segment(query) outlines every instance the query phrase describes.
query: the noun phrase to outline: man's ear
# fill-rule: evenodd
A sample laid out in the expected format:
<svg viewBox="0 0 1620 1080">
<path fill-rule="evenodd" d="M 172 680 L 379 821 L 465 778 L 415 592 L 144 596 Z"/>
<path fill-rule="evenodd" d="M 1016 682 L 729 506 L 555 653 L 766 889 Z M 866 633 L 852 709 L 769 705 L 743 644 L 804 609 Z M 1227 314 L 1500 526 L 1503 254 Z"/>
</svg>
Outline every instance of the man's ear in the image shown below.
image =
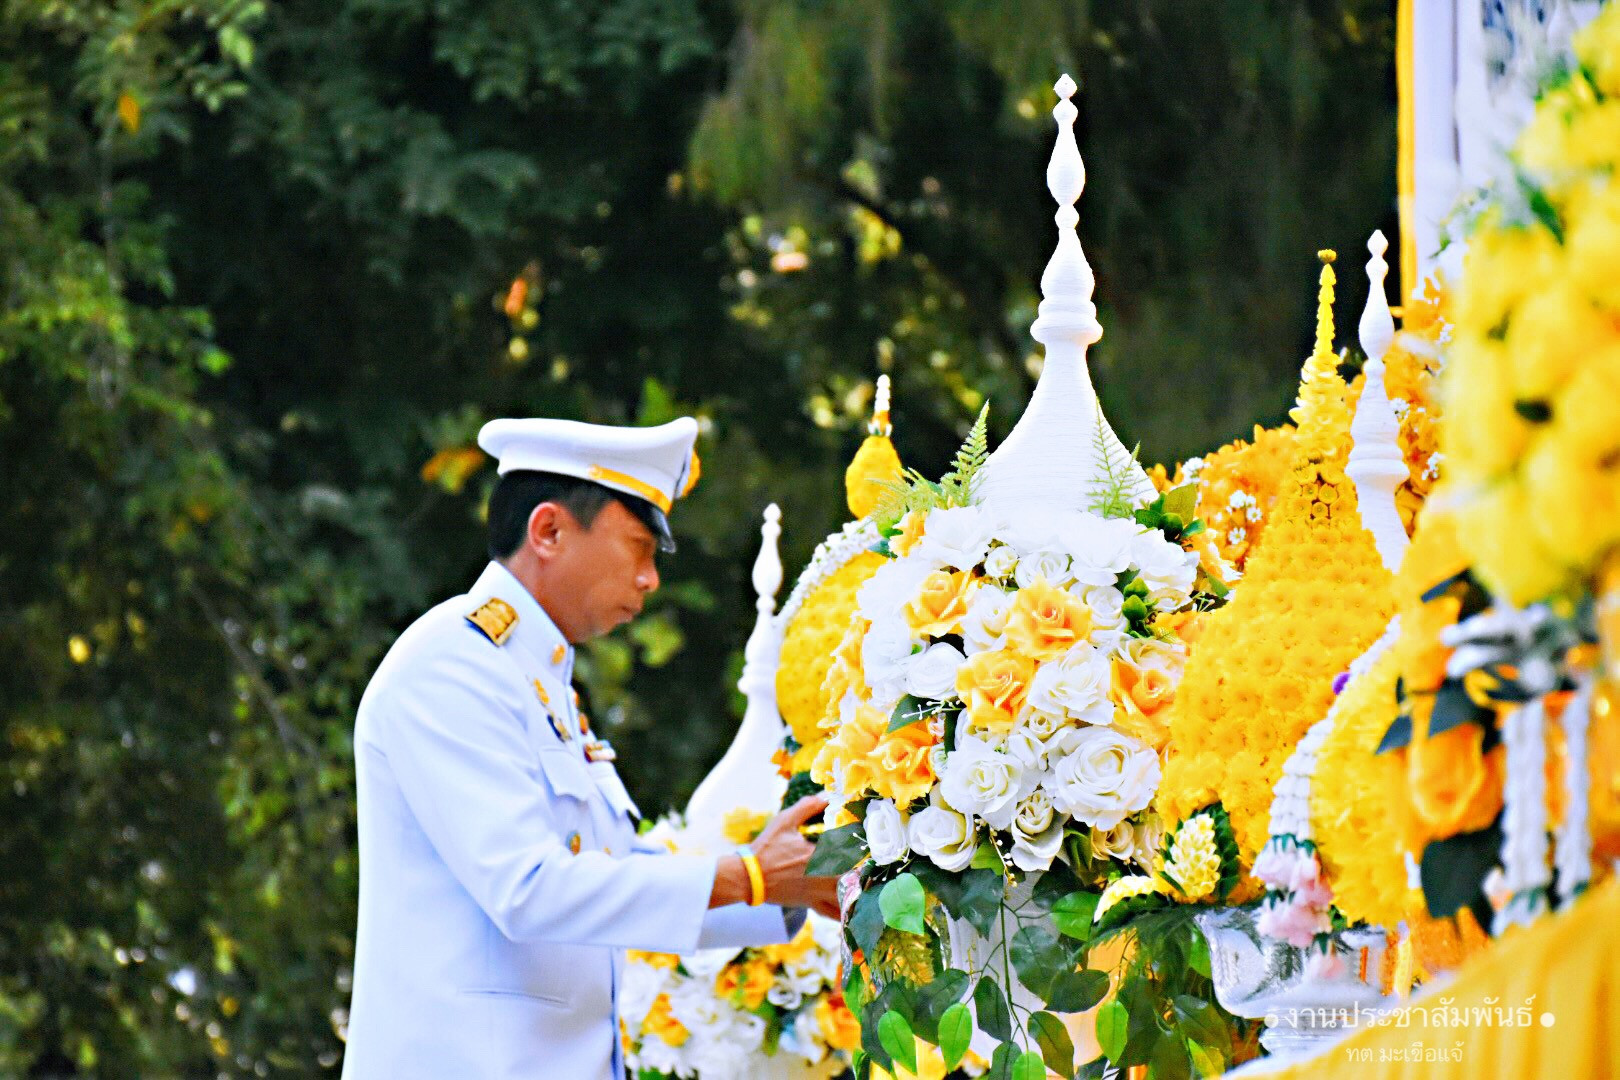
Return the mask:
<svg viewBox="0 0 1620 1080">
<path fill-rule="evenodd" d="M 542 561 L 548 560 L 556 555 L 566 534 L 577 527 L 577 523 L 567 509 L 555 502 L 547 501 L 537 505 L 528 519 L 526 537 L 527 544 Z"/>
</svg>

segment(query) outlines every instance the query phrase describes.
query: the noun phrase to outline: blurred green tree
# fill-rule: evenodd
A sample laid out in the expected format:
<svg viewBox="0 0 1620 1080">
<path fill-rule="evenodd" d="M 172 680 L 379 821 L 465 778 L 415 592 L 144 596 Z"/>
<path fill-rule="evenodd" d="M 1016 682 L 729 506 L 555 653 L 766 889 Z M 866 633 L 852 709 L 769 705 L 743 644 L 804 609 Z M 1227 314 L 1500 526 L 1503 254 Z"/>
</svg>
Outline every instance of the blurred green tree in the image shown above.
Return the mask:
<svg viewBox="0 0 1620 1080">
<path fill-rule="evenodd" d="M 1065 67 L 1080 79 L 1089 185 L 1081 216 L 1109 335 L 1096 351 L 1098 380 L 1115 421 L 1153 460 L 1197 452 L 1283 411 L 1308 337 L 1313 249 L 1354 243 L 1392 214 L 1391 20 L 1371 2 L 1010 6 L 859 0 L 5 0 L 0 23 L 0 634 L 12 658 L 0 688 L 0 1076 L 323 1075 L 340 1063 L 355 884 L 350 727 L 359 692 L 392 637 L 433 601 L 466 587 L 482 563 L 481 505 L 493 477 L 471 440 L 484 418 L 523 413 L 651 423 L 685 409 L 704 417 L 705 480 L 675 518 L 682 543 L 656 604 L 631 632 L 591 645 L 580 667 L 592 707 L 640 804 L 652 813 L 682 801 L 731 735 L 741 646 L 753 614 L 746 576 L 765 502 L 784 504 L 790 568 L 843 517 L 841 480 L 880 368 L 897 377 L 897 439 L 909 463 L 938 468 L 987 393 L 1003 433 L 1029 389 L 1034 287 L 1053 237 L 1043 183 L 1053 76 Z"/>
</svg>

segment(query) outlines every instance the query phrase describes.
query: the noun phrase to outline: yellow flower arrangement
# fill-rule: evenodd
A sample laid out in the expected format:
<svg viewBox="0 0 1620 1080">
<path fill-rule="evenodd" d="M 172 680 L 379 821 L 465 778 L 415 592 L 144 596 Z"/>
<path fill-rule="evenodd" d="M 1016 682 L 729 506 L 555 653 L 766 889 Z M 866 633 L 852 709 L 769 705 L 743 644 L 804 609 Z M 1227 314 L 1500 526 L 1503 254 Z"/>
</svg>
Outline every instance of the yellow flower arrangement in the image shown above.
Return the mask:
<svg viewBox="0 0 1620 1080">
<path fill-rule="evenodd" d="M 1228 605 L 1208 616 L 1172 709 L 1170 749 L 1157 802 L 1158 811 L 1172 828 L 1215 801 L 1226 807 L 1245 871 L 1265 844 L 1273 790 L 1293 746 L 1333 702 L 1332 680 L 1378 637 L 1390 615 L 1389 576 L 1357 514 L 1355 489 L 1343 472 L 1349 448 L 1350 400 L 1331 345 L 1332 269 L 1324 265 L 1316 349 L 1304 366 L 1295 418 L 1297 446 L 1262 547 L 1249 562 L 1244 580 Z M 1232 897 L 1240 903 L 1259 894 L 1259 883 L 1246 874 Z"/>
<path fill-rule="evenodd" d="M 855 612 L 858 589 L 887 560 L 873 552 L 861 552 L 821 583 L 809 596 L 789 623 L 784 634 L 777 679 L 777 699 L 784 721 L 801 747 L 810 748 L 810 758 L 822 736 L 818 728 L 828 705 L 823 687 Z"/>
<path fill-rule="evenodd" d="M 1170 857 L 1165 861 L 1163 870 L 1181 886 L 1176 892 L 1177 900 L 1196 901 L 1212 895 L 1220 881 L 1222 870 L 1220 854 L 1216 840 L 1214 819 L 1208 815 L 1199 815 L 1186 822 L 1177 831 L 1170 845 Z"/>
<path fill-rule="evenodd" d="M 1223 560 L 1239 573 L 1260 541 L 1294 454 L 1296 429 L 1290 425 L 1267 429 L 1255 424 L 1251 441 L 1238 439 L 1203 457 L 1192 474 L 1197 484 L 1196 517 L 1205 523 L 1209 541 Z M 1177 482 L 1190 471 L 1186 462 L 1178 471 Z"/>
<path fill-rule="evenodd" d="M 810 770 L 812 779 L 825 786 L 837 786 L 851 798 L 870 792 L 904 806 L 926 794 L 935 780 L 929 749 L 938 741 L 925 724 L 913 724 L 888 732 L 889 716 L 863 704 L 848 721 L 837 725 L 821 747 Z"/>
<path fill-rule="evenodd" d="M 1493 591 L 1519 605 L 1581 587 L 1620 540 L 1620 180 L 1620 97 L 1616 97 L 1614 43 L 1620 36 L 1620 9 L 1608 8 L 1575 38 L 1575 50 L 1580 62 L 1561 84 L 1546 89 L 1515 149 L 1520 184 L 1487 206 L 1475 224 L 1456 301 L 1456 335 L 1443 381 L 1448 406 L 1441 430 L 1448 498 L 1459 506 L 1464 541 L 1478 574 Z"/>
</svg>

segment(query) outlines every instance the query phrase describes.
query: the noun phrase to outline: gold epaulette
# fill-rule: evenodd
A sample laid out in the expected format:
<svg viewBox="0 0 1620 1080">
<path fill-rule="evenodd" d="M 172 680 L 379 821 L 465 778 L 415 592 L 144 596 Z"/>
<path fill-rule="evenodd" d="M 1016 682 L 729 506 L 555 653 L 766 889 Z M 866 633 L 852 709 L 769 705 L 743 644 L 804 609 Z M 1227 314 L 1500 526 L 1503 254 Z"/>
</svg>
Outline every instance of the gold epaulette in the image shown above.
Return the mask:
<svg viewBox="0 0 1620 1080">
<path fill-rule="evenodd" d="M 465 616 L 468 622 L 478 629 L 497 646 L 504 645 L 518 621 L 518 614 L 510 604 L 498 597 L 494 597 L 485 602 L 482 606 Z"/>
</svg>

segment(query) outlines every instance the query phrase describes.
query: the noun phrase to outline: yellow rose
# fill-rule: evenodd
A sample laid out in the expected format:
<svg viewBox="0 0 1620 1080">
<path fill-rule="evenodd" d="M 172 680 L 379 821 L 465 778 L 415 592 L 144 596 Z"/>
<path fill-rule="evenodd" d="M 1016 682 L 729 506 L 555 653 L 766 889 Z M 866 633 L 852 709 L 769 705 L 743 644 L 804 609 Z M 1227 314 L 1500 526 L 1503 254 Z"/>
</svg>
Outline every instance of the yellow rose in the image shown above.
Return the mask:
<svg viewBox="0 0 1620 1080">
<path fill-rule="evenodd" d="M 1113 658 L 1111 669 L 1111 696 L 1119 707 L 1114 726 L 1159 751 L 1169 739 L 1170 711 L 1184 663 L 1184 655 L 1178 650 L 1147 639 L 1136 639 L 1127 644 L 1127 650 Z"/>
<path fill-rule="evenodd" d="M 900 532 L 889 539 L 890 550 L 897 556 L 903 557 L 910 553 L 925 534 L 926 514 L 916 510 L 906 513 L 898 524 Z"/>
<path fill-rule="evenodd" d="M 689 1031 L 674 1017 L 668 993 L 660 993 L 655 1000 L 642 1024 L 643 1035 L 657 1037 L 671 1046 L 678 1047 L 684 1044 L 690 1036 Z"/>
<path fill-rule="evenodd" d="M 906 604 L 903 613 L 915 637 L 939 638 L 958 632 L 962 620 L 966 615 L 974 581 L 970 573 L 965 571 L 951 572 L 937 570 L 927 575 L 913 600 Z"/>
<path fill-rule="evenodd" d="M 1510 392 L 1517 401 L 1549 401 L 1587 356 L 1616 339 L 1616 326 L 1566 279 L 1550 284 L 1547 288 L 1525 299 L 1512 316 L 1508 330 L 1505 351 L 1510 371 Z"/>
<path fill-rule="evenodd" d="M 716 994 L 723 1000 L 739 1001 L 745 1008 L 752 1009 L 759 1007 L 764 1001 L 774 979 L 774 973 L 769 964 L 759 957 L 755 957 L 730 964 L 724 968 L 716 978 L 715 985 Z"/>
<path fill-rule="evenodd" d="M 1010 730 L 1025 699 L 1036 668 L 1035 660 L 1027 655 L 1007 649 L 977 653 L 962 664 L 957 673 L 957 690 L 966 704 L 970 723 L 979 729 L 1001 732 Z"/>
<path fill-rule="evenodd" d="M 1590 73 L 1594 83 L 1607 96 L 1620 96 L 1620 15 L 1616 15 L 1617 9 L 1611 7 L 1604 10 L 1575 36 L 1573 43 L 1574 51 L 1582 66 Z"/>
<path fill-rule="evenodd" d="M 1539 291 L 1553 274 L 1560 255 L 1558 241 L 1543 227 L 1503 228 L 1493 216 L 1488 215 L 1470 240 L 1462 281 L 1456 303 L 1457 327 L 1461 332 L 1483 338 L 1503 323 L 1512 309 L 1526 296 Z"/>
<path fill-rule="evenodd" d="M 1402 677 L 1408 693 L 1433 693 L 1445 681 L 1445 667 L 1453 651 L 1440 641 L 1440 631 L 1456 623 L 1461 601 L 1454 597 L 1443 596 L 1427 604 L 1416 605 L 1403 611 L 1400 647 L 1403 654 Z"/>
<path fill-rule="evenodd" d="M 1545 549 L 1557 552 L 1562 563 L 1573 569 L 1590 569 L 1604 552 L 1620 539 L 1620 461 L 1605 469 L 1573 452 L 1571 444 L 1555 439 L 1541 439 L 1525 460 L 1523 476 L 1529 496 L 1528 505 L 1530 530 Z"/>
<path fill-rule="evenodd" d="M 1568 571 L 1556 552 L 1542 546 L 1535 531 L 1522 527 L 1532 514 L 1526 489 L 1517 482 L 1504 482 L 1470 493 L 1456 512 L 1459 529 L 1477 572 L 1488 588 L 1521 606 L 1544 598 L 1561 588 L 1568 581 Z"/>
<path fill-rule="evenodd" d="M 1442 420 L 1441 445 L 1450 469 L 1466 474 L 1494 475 L 1507 471 L 1523 452 L 1533 432 L 1529 423 L 1516 409 L 1513 389 L 1508 377 L 1506 355 L 1500 343 L 1466 338 L 1459 340 L 1453 351 L 1454 366 L 1448 371 L 1445 386 L 1448 404 Z"/>
<path fill-rule="evenodd" d="M 1018 590 L 1007 614 L 1005 640 L 1009 648 L 1035 661 L 1043 661 L 1059 657 L 1090 634 L 1092 624 L 1090 608 L 1076 597 L 1065 591 L 1038 580 L 1029 587 Z"/>
<path fill-rule="evenodd" d="M 1591 460 L 1601 459 L 1620 451 L 1620 340 L 1586 356 L 1562 393 L 1555 399 L 1549 436 L 1569 446 L 1570 450 Z"/>
<path fill-rule="evenodd" d="M 1413 724 L 1425 729 L 1422 735 L 1415 734 L 1406 752 L 1408 781 L 1412 808 L 1428 839 L 1438 839 L 1486 828 L 1501 810 L 1505 748 L 1500 744 L 1487 754 L 1482 751 L 1484 731 L 1478 724 L 1465 723 L 1432 737 L 1426 736 L 1427 717 L 1416 717 Z"/>
<path fill-rule="evenodd" d="M 876 748 L 886 729 L 890 718 L 863 703 L 848 721 L 837 726 L 818 755 L 811 772 L 812 779 L 825 786 L 838 786 L 852 799 L 872 789 L 874 775 L 871 766 Z"/>
</svg>

